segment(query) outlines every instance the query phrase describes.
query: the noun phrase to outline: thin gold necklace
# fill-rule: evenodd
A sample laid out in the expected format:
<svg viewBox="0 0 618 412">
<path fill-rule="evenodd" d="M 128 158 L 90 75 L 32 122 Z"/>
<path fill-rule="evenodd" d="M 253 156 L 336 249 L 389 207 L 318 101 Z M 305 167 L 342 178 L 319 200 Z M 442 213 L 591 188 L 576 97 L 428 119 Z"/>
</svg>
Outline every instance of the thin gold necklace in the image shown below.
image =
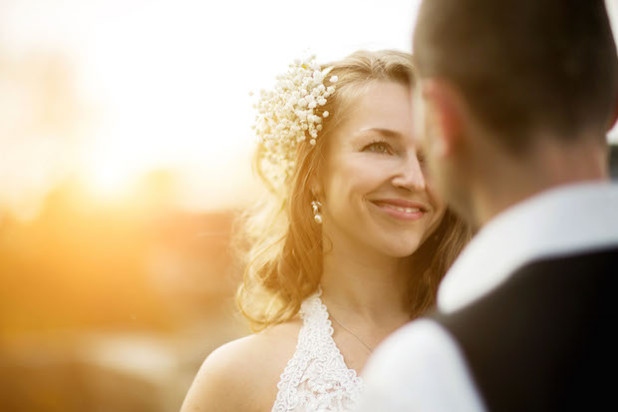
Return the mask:
<svg viewBox="0 0 618 412">
<path fill-rule="evenodd" d="M 373 352 L 374 348 L 368 345 L 353 332 L 336 319 L 333 315 L 329 313 L 330 318 L 334 321 L 345 330 L 348 332 L 353 336 L 371 353 Z"/>
</svg>

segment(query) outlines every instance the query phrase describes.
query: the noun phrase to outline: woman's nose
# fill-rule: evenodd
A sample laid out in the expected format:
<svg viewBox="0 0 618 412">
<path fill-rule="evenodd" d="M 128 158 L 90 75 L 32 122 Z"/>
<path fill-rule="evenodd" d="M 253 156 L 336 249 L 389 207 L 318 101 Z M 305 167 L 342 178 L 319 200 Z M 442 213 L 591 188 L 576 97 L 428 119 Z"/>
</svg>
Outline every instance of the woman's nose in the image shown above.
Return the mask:
<svg viewBox="0 0 618 412">
<path fill-rule="evenodd" d="M 403 157 L 401 160 L 397 174 L 393 177 L 392 181 L 394 186 L 410 190 L 426 190 L 426 181 L 422 166 L 415 152 Z"/>
</svg>

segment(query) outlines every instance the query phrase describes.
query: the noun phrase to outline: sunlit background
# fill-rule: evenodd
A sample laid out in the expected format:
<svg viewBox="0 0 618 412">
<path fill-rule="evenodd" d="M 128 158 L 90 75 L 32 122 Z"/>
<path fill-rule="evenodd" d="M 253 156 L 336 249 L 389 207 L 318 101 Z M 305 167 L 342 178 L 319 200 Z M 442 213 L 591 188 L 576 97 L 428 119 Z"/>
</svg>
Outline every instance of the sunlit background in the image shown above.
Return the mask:
<svg viewBox="0 0 618 412">
<path fill-rule="evenodd" d="M 336 60 L 358 49 L 396 49 L 408 51 L 418 0 L 256 1 L 213 2 L 182 0 L 0 0 L 0 411 L 177 411 L 200 362 L 214 347 L 250 332 L 234 311 L 233 294 L 240 276 L 229 237 L 235 216 L 255 198 L 256 183 L 251 174 L 249 158 L 255 141 L 250 128 L 254 114 L 249 92 L 269 86 L 289 62 L 307 52 L 315 52 L 320 61 Z M 608 0 L 614 16 L 618 16 L 618 0 Z M 612 131 L 609 140 L 618 143 L 618 132 Z"/>
</svg>

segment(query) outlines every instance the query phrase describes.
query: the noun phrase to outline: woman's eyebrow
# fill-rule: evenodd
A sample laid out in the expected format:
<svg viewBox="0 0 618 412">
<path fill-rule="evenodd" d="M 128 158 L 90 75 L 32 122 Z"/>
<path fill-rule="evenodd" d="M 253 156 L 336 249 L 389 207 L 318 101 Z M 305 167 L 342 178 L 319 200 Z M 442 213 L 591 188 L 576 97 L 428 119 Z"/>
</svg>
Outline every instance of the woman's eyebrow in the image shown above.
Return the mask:
<svg viewBox="0 0 618 412">
<path fill-rule="evenodd" d="M 366 128 L 368 129 L 363 129 L 355 134 L 360 135 L 370 133 L 377 133 L 383 135 L 384 137 L 391 138 L 400 138 L 401 134 L 398 132 L 389 129 L 379 128 Z"/>
</svg>

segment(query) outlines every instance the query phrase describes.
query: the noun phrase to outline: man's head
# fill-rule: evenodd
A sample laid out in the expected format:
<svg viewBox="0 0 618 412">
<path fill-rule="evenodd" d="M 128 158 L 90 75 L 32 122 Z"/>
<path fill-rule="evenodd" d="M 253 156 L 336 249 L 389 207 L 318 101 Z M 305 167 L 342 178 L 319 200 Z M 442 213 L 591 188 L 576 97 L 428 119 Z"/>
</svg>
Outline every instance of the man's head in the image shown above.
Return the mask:
<svg viewBox="0 0 618 412">
<path fill-rule="evenodd" d="M 618 97 L 618 61 L 604 0 L 423 0 L 414 37 L 414 51 L 421 79 L 421 91 L 425 100 L 430 127 L 425 131 L 431 144 L 428 153 L 437 183 L 454 206 L 465 214 L 470 202 L 466 199 L 468 170 L 485 161 L 481 154 L 494 151 L 514 160 L 521 160 L 533 155 L 540 139 L 546 139 L 554 144 L 569 146 L 585 139 L 596 142 L 600 147 L 606 144 L 605 134 L 615 120 Z"/>
</svg>

